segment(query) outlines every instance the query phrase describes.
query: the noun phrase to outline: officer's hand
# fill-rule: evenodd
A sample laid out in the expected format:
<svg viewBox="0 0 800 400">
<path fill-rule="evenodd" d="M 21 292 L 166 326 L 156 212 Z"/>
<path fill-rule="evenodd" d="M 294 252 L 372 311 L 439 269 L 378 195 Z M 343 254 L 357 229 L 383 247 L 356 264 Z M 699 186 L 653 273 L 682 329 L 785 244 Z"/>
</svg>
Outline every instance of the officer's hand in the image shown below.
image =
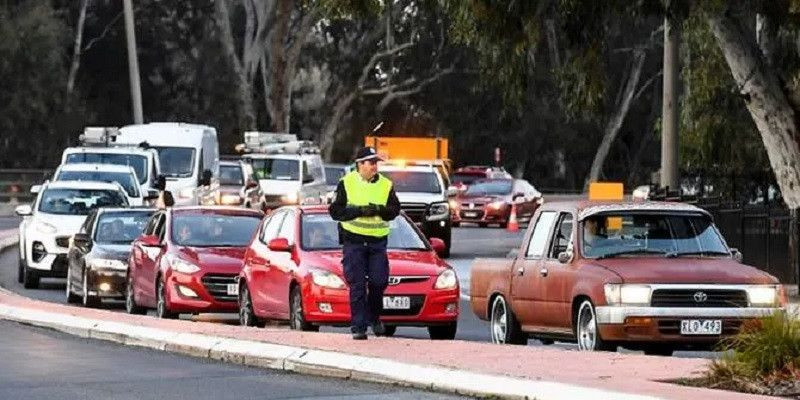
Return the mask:
<svg viewBox="0 0 800 400">
<path fill-rule="evenodd" d="M 370 217 L 374 216 L 378 214 L 378 209 L 376 205 L 372 204 L 366 206 L 362 206 L 361 209 L 362 216 L 369 217 Z"/>
<path fill-rule="evenodd" d="M 386 207 L 382 205 L 380 205 L 369 203 L 371 204 L 369 205 L 374 207 L 376 211 L 376 215 L 380 215 L 381 214 L 385 211 Z"/>
</svg>

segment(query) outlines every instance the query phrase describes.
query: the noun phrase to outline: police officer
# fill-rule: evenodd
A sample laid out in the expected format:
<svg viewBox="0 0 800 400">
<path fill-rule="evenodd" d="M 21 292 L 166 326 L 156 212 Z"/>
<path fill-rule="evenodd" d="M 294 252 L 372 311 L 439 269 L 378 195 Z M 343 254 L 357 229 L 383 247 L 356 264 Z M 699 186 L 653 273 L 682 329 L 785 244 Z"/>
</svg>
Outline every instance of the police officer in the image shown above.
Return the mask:
<svg viewBox="0 0 800 400">
<path fill-rule="evenodd" d="M 379 319 L 383 306 L 383 294 L 388 284 L 389 272 L 387 253 L 387 237 L 389 233 L 389 222 L 399 215 L 400 205 L 390 180 L 377 173 L 377 162 L 382 160 L 373 147 L 364 147 L 357 152 L 355 160 L 357 170 L 346 174 L 338 183 L 335 199 L 329 207 L 329 211 L 333 219 L 339 221 L 339 239 L 343 246 L 343 265 L 345 278 L 349 287 L 351 315 L 351 331 L 355 340 L 365 340 L 368 324 L 372 327 L 373 333 L 377 336 L 385 334 L 385 328 Z"/>
</svg>

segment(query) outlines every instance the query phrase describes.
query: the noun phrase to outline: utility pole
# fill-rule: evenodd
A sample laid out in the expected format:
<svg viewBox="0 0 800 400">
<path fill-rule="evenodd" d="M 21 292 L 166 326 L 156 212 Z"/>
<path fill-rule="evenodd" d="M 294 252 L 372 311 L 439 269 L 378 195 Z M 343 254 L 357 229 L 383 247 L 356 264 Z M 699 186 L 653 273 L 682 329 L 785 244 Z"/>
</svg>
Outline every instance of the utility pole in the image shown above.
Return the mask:
<svg viewBox="0 0 800 400">
<path fill-rule="evenodd" d="M 133 120 L 135 124 L 143 124 L 143 115 L 141 89 L 138 62 L 138 57 L 136 47 L 135 30 L 132 0 L 124 0 L 123 4 L 126 33 L 130 85 L 133 114 Z"/>
<path fill-rule="evenodd" d="M 663 81 L 662 114 L 662 129 L 661 164 L 660 183 L 662 188 L 667 187 L 671 190 L 680 190 L 679 183 L 679 160 L 678 109 L 678 97 L 679 57 L 678 52 L 680 41 L 680 21 L 672 20 L 668 14 L 664 21 Z"/>
</svg>

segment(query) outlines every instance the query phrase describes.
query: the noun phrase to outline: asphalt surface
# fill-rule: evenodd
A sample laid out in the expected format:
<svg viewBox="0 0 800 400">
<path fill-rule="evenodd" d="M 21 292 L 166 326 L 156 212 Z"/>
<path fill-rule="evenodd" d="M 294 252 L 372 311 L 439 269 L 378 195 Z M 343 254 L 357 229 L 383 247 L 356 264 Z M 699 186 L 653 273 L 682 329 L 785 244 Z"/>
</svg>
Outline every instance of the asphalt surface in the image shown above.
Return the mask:
<svg viewBox="0 0 800 400">
<path fill-rule="evenodd" d="M 80 338 L 48 330 L 0 320 L 0 399 L 8 400 L 37 399 L 59 400 L 64 399 L 144 400 L 265 399 L 448 399 L 464 398 L 387 385 L 368 384 L 354 381 L 293 374 L 234 365 L 147 349 L 129 347 L 108 342 Z"/>
<path fill-rule="evenodd" d="M 483 228 L 464 226 L 453 230 L 453 245 L 450 258 L 445 260 L 455 268 L 460 282 L 462 293 L 460 304 L 460 311 L 456 339 L 470 341 L 486 342 L 490 341 L 488 322 L 478 319 L 472 312 L 468 299 L 470 268 L 475 257 L 505 257 L 510 250 L 518 248 L 524 234 L 524 224 L 519 232 L 510 232 L 497 228 Z M 31 298 L 66 304 L 64 279 L 42 279 L 40 289 L 26 290 L 16 280 L 18 260 L 16 247 L 0 253 L 0 286 Z M 180 318 L 202 321 L 232 324 L 238 324 L 238 317 L 234 314 L 210 314 L 192 315 L 184 314 Z M 398 329 L 395 336 L 408 338 L 429 339 L 429 334 L 425 328 L 405 327 Z M 687 357 L 717 358 L 720 353 L 704 352 L 676 352 L 674 356 Z M 124 302 L 104 302 L 102 308 L 118 312 L 124 312 Z M 556 342 L 552 347 L 568 350 L 577 350 L 576 344 Z M 328 332 L 349 333 L 349 328 L 321 327 L 321 331 Z M 542 346 L 541 342 L 530 339 L 529 346 Z M 149 315 L 154 316 L 154 312 L 150 310 Z"/>
<path fill-rule="evenodd" d="M 0 216 L 0 230 L 18 228 L 21 218 L 14 216 Z"/>
</svg>

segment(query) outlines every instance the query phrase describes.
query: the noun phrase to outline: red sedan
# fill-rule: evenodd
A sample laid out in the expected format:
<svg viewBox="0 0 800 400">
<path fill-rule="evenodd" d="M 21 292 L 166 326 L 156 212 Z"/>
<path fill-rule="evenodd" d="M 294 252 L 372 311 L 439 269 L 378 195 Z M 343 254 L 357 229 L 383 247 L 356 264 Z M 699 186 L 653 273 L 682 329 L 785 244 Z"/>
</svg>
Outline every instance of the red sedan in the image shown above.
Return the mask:
<svg viewBox="0 0 800 400">
<path fill-rule="evenodd" d="M 148 223 L 142 235 L 133 242 L 129 265 L 126 299 L 126 308 L 129 313 L 144 314 L 147 308 L 155 308 L 159 318 L 175 318 L 181 313 L 222 312 L 237 312 L 238 288 L 236 279 L 242 268 L 242 260 L 246 249 L 263 215 L 260 211 L 229 207 L 188 207 L 162 210 L 155 213 Z"/>
<path fill-rule="evenodd" d="M 349 292 L 343 276 L 341 247 L 338 240 L 338 224 L 328 214 L 327 207 L 313 206 L 279 208 L 263 221 L 246 254 L 239 282 L 239 311 L 241 324 L 251 326 L 263 326 L 266 319 L 288 320 L 292 329 L 315 331 L 322 325 L 347 326 L 350 321 Z M 391 233 L 388 239 L 388 254 L 390 269 L 389 285 L 385 293 L 381 319 L 387 327 L 387 335 L 394 335 L 397 326 L 426 326 L 432 339 L 453 339 L 456 333 L 458 316 L 459 286 L 455 272 L 436 255 L 445 245 L 440 239 L 432 238 L 430 244 L 404 215 L 391 222 Z"/>
</svg>

